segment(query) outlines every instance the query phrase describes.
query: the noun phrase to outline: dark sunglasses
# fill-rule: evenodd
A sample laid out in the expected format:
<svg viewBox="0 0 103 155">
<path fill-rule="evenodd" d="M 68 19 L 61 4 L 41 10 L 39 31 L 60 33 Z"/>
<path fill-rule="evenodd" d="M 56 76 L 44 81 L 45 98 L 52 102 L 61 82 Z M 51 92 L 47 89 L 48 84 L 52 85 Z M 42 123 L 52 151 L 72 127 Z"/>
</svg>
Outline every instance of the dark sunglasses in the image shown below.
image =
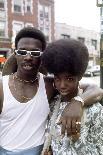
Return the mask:
<svg viewBox="0 0 103 155">
<path fill-rule="evenodd" d="M 14 50 L 14 51 L 17 55 L 26 56 L 28 54 L 29 54 L 34 57 L 40 57 L 41 56 L 43 52 L 40 51 L 40 49 L 36 49 L 32 51 L 23 50 L 21 49 L 17 49 L 19 50 Z"/>
</svg>

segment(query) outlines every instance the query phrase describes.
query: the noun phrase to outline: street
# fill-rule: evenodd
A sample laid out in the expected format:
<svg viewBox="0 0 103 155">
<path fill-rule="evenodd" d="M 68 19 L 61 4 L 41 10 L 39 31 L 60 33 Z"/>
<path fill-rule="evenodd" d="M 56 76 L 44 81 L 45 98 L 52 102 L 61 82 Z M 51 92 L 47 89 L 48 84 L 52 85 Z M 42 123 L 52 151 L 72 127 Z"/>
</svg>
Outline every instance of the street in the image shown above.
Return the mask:
<svg viewBox="0 0 103 155">
<path fill-rule="evenodd" d="M 83 77 L 81 81 L 83 81 L 83 83 L 93 83 L 98 85 L 99 87 L 100 85 L 100 76 L 95 76 L 91 77 Z"/>
</svg>

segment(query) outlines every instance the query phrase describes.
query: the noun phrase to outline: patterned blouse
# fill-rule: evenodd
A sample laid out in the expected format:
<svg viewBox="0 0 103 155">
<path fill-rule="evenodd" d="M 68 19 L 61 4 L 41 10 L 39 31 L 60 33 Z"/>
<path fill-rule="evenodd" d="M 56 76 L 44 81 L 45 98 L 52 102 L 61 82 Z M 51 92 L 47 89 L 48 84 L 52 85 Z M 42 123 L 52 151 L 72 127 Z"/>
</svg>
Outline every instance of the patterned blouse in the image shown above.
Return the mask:
<svg viewBox="0 0 103 155">
<path fill-rule="evenodd" d="M 54 104 L 61 104 L 59 106 L 58 114 L 57 115 L 55 124 L 53 126 L 52 136 L 51 147 L 53 151 L 53 155 L 103 155 L 103 109 L 102 105 L 98 103 L 94 104 L 93 105 L 86 108 L 84 108 L 81 123 L 81 127 L 80 136 L 78 140 L 74 142 L 73 142 L 71 137 L 67 137 L 66 134 L 62 139 L 60 132 L 61 134 L 61 129 L 60 125 L 57 125 L 58 120 L 59 120 L 64 109 L 67 104 L 67 102 L 63 102 L 59 103 L 60 102 L 57 96 L 56 103 L 54 100 Z M 51 118 L 49 122 L 48 128 L 48 132 L 49 131 L 51 127 L 52 117 Z M 56 105 L 53 107 L 55 108 Z"/>
</svg>

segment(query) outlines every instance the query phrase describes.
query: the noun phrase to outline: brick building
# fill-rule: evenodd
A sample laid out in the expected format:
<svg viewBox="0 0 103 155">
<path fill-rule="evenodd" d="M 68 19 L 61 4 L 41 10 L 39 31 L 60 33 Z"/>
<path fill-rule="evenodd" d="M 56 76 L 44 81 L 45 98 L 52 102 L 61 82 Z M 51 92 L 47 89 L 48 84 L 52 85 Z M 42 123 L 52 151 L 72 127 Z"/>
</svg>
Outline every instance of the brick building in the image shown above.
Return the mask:
<svg viewBox="0 0 103 155">
<path fill-rule="evenodd" d="M 54 0 L 0 0 L 0 57 L 2 57 L 4 56 L 7 57 L 9 49 L 12 47 L 14 48 L 14 44 L 13 44 L 15 36 L 20 29 L 27 26 L 34 26 L 40 29 L 46 36 L 48 42 L 54 40 Z M 2 58 L 0 60 L 1 62 L 2 60 Z"/>
</svg>

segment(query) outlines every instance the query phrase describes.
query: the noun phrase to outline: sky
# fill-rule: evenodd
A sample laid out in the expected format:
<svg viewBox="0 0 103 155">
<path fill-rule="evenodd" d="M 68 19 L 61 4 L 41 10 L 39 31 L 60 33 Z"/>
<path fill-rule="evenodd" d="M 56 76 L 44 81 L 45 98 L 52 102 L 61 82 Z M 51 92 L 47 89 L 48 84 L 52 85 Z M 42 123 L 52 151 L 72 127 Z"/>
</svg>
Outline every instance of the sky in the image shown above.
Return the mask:
<svg viewBox="0 0 103 155">
<path fill-rule="evenodd" d="M 63 23 L 67 23 L 69 25 L 81 27 L 88 29 L 98 31 L 99 33 L 100 29 L 100 7 L 99 9 L 96 5 L 96 0 L 55 0 L 55 21 L 58 22 Z"/>
</svg>

